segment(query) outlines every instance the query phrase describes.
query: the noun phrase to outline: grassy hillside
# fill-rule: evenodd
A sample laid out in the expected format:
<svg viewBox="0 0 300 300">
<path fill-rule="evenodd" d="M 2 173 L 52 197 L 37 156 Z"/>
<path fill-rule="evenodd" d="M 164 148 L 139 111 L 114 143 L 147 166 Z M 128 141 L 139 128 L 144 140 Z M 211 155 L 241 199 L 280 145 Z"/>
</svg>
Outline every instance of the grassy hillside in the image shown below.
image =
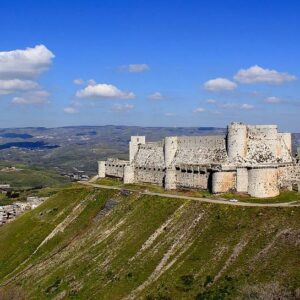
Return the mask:
<svg viewBox="0 0 300 300">
<path fill-rule="evenodd" d="M 53 187 L 54 186 L 60 186 L 64 185 L 69 182 L 67 179 L 61 176 L 56 172 L 52 170 L 39 167 L 30 166 L 23 164 L 18 164 L 9 162 L 1 161 L 0 164 L 0 182 L 1 184 L 5 183 L 9 183 L 12 187 L 29 188 L 44 187 L 49 186 Z M 5 170 L 5 167 L 10 167 L 12 166 L 16 167 L 19 170 L 15 171 L 9 171 Z"/>
<path fill-rule="evenodd" d="M 212 204 L 153 196 L 144 196 L 139 193 L 123 194 L 119 191 L 94 189 L 75 185 L 56 194 L 38 208 L 25 214 L 12 223 L 0 227 L 0 299 L 7 299 L 189 299 L 267 299 L 266 295 L 281 295 L 281 299 L 294 299 L 300 292 L 300 271 L 299 267 L 300 247 L 300 208 L 249 208 Z"/>
</svg>

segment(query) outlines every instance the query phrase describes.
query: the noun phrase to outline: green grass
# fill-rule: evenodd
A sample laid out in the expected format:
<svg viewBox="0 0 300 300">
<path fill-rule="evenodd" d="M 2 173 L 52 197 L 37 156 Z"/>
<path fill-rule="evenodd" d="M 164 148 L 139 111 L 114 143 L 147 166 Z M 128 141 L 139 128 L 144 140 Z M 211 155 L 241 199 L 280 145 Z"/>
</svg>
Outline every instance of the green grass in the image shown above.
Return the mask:
<svg viewBox="0 0 300 300">
<path fill-rule="evenodd" d="M 153 184 L 144 183 L 124 184 L 123 183 L 119 178 L 115 178 L 105 177 L 106 178 L 97 179 L 96 184 L 111 186 L 122 187 L 126 189 L 138 190 L 139 191 L 144 191 L 146 190 L 151 192 L 162 193 L 178 195 L 192 196 L 197 197 L 210 197 L 214 196 L 208 191 L 204 190 L 192 190 L 186 189 L 170 190 L 166 190 L 161 186 Z"/>
<path fill-rule="evenodd" d="M 249 208 L 212 204 L 131 193 L 127 196 L 115 190 L 107 190 L 95 189 L 79 185 L 74 185 L 68 189 L 43 191 L 53 196 L 38 208 L 23 215 L 13 222 L 0 227 L 0 244 L 5 246 L 0 248 L 0 284 L 10 278 L 14 278 L 9 287 L 23 293 L 27 299 L 52 299 L 56 297 L 63 299 L 123 299 L 157 272 L 157 277 L 137 293 L 136 297 L 142 299 L 233 299 L 244 291 L 248 286 L 253 287 L 260 283 L 266 288 L 270 282 L 276 282 L 281 287 L 292 293 L 300 284 L 299 256 L 300 208 Z M 64 228 L 32 255 L 38 246 L 58 224 L 64 224 L 69 215 L 73 216 Z M 115 204 L 104 213 L 102 209 L 111 202 Z M 221 270 L 220 277 L 214 283 L 213 280 Z M 78 206 L 83 208 L 74 215 Z M 158 230 L 156 237 L 149 238 Z M 162 272 L 157 271 L 161 267 Z"/>
<path fill-rule="evenodd" d="M 233 193 L 229 193 L 221 194 L 221 197 L 225 199 L 237 199 L 240 201 L 244 202 L 261 203 L 280 203 L 295 202 L 299 202 L 300 200 L 300 194 L 296 191 L 282 191 L 279 195 L 275 197 L 265 198 L 255 198 L 250 196 L 246 194 Z"/>
<path fill-rule="evenodd" d="M 242 202 L 259 203 L 275 203 L 300 202 L 300 194 L 296 191 L 282 191 L 279 196 L 275 197 L 267 198 L 254 198 L 249 195 L 241 193 L 225 193 L 217 195 L 213 194 L 206 190 L 188 190 L 190 189 L 182 190 L 166 190 L 162 187 L 157 185 L 144 183 L 132 184 L 125 184 L 118 178 L 111 178 L 108 177 L 104 178 L 98 179 L 95 183 L 102 185 L 121 187 L 134 190 L 147 191 L 160 193 L 164 193 L 178 195 L 216 199 L 223 199 L 227 200 L 232 199 L 236 199 Z"/>
<path fill-rule="evenodd" d="M 0 182 L 2 184 L 6 183 L 11 185 L 11 187 L 16 188 L 25 188 L 48 187 L 57 187 L 66 186 L 70 181 L 61 176 L 53 170 L 49 169 L 45 169 L 40 167 L 14 163 L 6 162 L 0 162 Z M 13 166 L 21 170 L 17 171 L 5 171 L 1 170 L 2 168 L 6 167 L 10 167 Z"/>
</svg>

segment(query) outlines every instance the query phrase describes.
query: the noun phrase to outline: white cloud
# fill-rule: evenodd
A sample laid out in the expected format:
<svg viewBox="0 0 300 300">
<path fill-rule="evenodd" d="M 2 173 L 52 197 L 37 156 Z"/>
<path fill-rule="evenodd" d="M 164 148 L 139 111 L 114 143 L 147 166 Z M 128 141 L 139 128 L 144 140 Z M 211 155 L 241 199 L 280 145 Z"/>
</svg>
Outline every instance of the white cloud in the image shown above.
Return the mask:
<svg viewBox="0 0 300 300">
<path fill-rule="evenodd" d="M 237 84 L 225 78 L 218 78 L 214 79 L 211 79 L 204 83 L 204 88 L 209 91 L 214 91 L 229 90 L 227 91 L 233 90 L 237 88 Z"/>
<path fill-rule="evenodd" d="M 205 101 L 209 104 L 214 104 L 218 102 L 214 99 L 208 99 Z"/>
<path fill-rule="evenodd" d="M 254 106 L 249 104 L 243 104 L 239 107 L 242 109 L 249 110 L 254 108 Z"/>
<path fill-rule="evenodd" d="M 221 105 L 221 108 L 228 109 L 236 109 L 249 110 L 254 108 L 254 106 L 250 104 L 244 103 L 245 104 L 232 103 L 228 102 L 230 103 L 225 103 Z"/>
<path fill-rule="evenodd" d="M 275 70 L 265 69 L 257 65 L 255 65 L 247 69 L 240 69 L 234 77 L 235 81 L 236 80 L 239 82 L 248 84 L 255 83 L 281 84 L 285 82 L 296 80 L 297 78 L 293 75 L 286 73 L 279 72 Z"/>
<path fill-rule="evenodd" d="M 76 92 L 76 97 L 81 98 L 103 99 L 131 99 L 135 98 L 134 92 L 130 92 L 122 91 L 115 86 L 111 84 L 96 84 L 96 83 L 92 85 L 89 85 L 83 89 L 80 90 Z"/>
<path fill-rule="evenodd" d="M 75 85 L 92 85 L 92 86 L 97 84 L 95 80 L 94 79 L 90 79 L 86 81 L 82 79 L 78 78 L 80 79 L 74 79 L 73 82 Z"/>
<path fill-rule="evenodd" d="M 97 84 L 95 80 L 93 79 L 89 79 L 87 82 L 88 85 L 92 85 L 93 86 Z"/>
<path fill-rule="evenodd" d="M 120 67 L 120 70 L 132 73 L 139 73 L 144 72 L 149 70 L 151 68 L 146 64 L 131 64 L 127 65 L 124 65 Z"/>
<path fill-rule="evenodd" d="M 269 104 L 276 104 L 281 102 L 281 99 L 277 97 L 273 96 L 272 96 L 265 98 L 264 101 L 265 102 Z"/>
<path fill-rule="evenodd" d="M 5 80 L 1 80 L 0 78 L 0 94 L 8 94 L 17 92 L 22 91 L 26 91 L 38 88 L 39 86 L 36 82 L 29 80 L 11 79 Z"/>
<path fill-rule="evenodd" d="M 23 78 L 34 78 L 49 68 L 53 58 L 55 57 L 53 53 L 43 45 L 38 45 L 33 48 L 27 48 L 23 50 L 16 50 L 4 52 L 0 52 L 0 78 L 8 79 Z"/>
<path fill-rule="evenodd" d="M 70 114 L 74 114 L 79 112 L 78 109 L 75 108 L 71 106 L 67 107 L 66 106 L 63 110 L 65 113 Z"/>
<path fill-rule="evenodd" d="M 128 104 L 115 104 L 112 106 L 112 110 L 117 111 L 129 111 L 133 109 L 134 107 L 134 105 Z"/>
<path fill-rule="evenodd" d="M 148 98 L 148 99 L 153 100 L 162 100 L 164 99 L 163 95 L 159 92 L 154 92 L 154 93 L 149 95 Z"/>
<path fill-rule="evenodd" d="M 207 111 L 203 108 L 199 107 L 197 108 L 192 112 L 197 113 L 201 113 Z"/>
<path fill-rule="evenodd" d="M 24 93 L 22 96 L 17 96 L 12 99 L 12 103 L 18 105 L 32 105 L 45 104 L 49 102 L 49 93 L 43 90 L 35 90 L 37 91 L 32 91 Z"/>
<path fill-rule="evenodd" d="M 168 117 L 172 117 L 178 115 L 176 113 L 172 112 L 166 112 L 164 115 Z"/>
<path fill-rule="evenodd" d="M 75 85 L 81 85 L 85 84 L 85 81 L 82 79 L 74 79 L 73 82 Z"/>
</svg>

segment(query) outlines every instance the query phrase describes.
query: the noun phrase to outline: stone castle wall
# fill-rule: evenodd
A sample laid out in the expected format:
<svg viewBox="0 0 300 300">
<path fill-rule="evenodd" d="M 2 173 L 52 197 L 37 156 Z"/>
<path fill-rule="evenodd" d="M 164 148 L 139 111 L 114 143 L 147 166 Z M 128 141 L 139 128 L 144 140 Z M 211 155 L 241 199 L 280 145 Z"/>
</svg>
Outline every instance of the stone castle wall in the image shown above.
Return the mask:
<svg viewBox="0 0 300 300">
<path fill-rule="evenodd" d="M 185 188 L 210 189 L 215 193 L 222 193 L 232 191 L 247 193 L 255 197 L 272 197 L 278 194 L 280 188 L 286 188 L 300 181 L 300 167 L 292 156 L 291 139 L 291 133 L 278 133 L 277 125 L 259 125 L 251 126 L 239 123 L 233 123 L 228 126 L 227 135 L 217 136 L 184 136 L 166 137 L 163 141 L 146 143 L 145 136 L 132 136 L 129 145 L 129 161 L 114 159 L 109 159 L 105 162 L 99 162 L 99 177 L 108 176 L 123 178 L 125 183 L 144 182 L 164 186 L 168 189 Z"/>
<path fill-rule="evenodd" d="M 176 154 L 174 159 L 174 163 L 177 167 L 183 164 L 190 164 L 199 165 L 215 163 L 221 163 L 227 161 L 226 143 L 225 136 L 196 136 L 194 137 L 178 137 L 178 146 Z"/>
<path fill-rule="evenodd" d="M 159 142 L 157 143 L 149 143 L 141 145 L 140 144 L 139 150 L 135 156 L 134 165 L 138 167 L 162 168 L 165 166 L 164 153 L 163 143 Z"/>
<path fill-rule="evenodd" d="M 256 197 L 263 197 L 261 198 L 274 197 L 278 195 L 279 195 L 278 178 L 278 172 L 277 168 L 273 167 L 259 168 L 253 168 L 249 170 L 248 175 L 249 179 L 248 188 L 248 192 L 251 196 Z"/>
<path fill-rule="evenodd" d="M 123 178 L 124 174 L 124 168 L 128 163 L 128 161 L 121 160 L 117 159 L 108 159 L 106 162 L 105 166 L 105 170 L 106 176 L 116 177 L 121 178 Z"/>
<path fill-rule="evenodd" d="M 208 185 L 209 176 L 209 172 L 205 169 L 197 167 L 193 167 L 185 166 L 187 167 L 176 168 L 176 186 L 179 187 L 184 188 L 184 187 L 188 188 L 192 188 L 207 189 Z"/>
<path fill-rule="evenodd" d="M 157 184 L 161 186 L 163 186 L 165 174 L 165 170 L 164 172 L 163 168 L 158 168 L 136 167 L 134 171 L 135 171 L 135 181 L 137 182 L 141 182 Z"/>
</svg>

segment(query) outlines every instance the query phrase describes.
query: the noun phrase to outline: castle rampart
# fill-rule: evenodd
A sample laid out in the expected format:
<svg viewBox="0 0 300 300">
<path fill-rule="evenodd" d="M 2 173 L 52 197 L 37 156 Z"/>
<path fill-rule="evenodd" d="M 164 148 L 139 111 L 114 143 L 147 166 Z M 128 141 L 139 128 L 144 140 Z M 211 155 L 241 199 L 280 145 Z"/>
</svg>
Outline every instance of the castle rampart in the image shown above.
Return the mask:
<svg viewBox="0 0 300 300">
<path fill-rule="evenodd" d="M 127 183 L 137 183 L 142 182 L 155 184 L 163 186 L 167 189 L 187 188 L 192 189 L 208 189 L 215 193 L 222 193 L 234 191 L 242 193 L 247 193 L 255 197 L 272 197 L 279 194 L 280 189 L 289 189 L 300 182 L 300 166 L 292 155 L 291 133 L 278 133 L 277 125 L 247 125 L 240 123 L 233 123 L 228 126 L 227 135 L 211 136 L 180 136 L 168 137 L 158 142 L 146 142 L 145 136 L 132 136 L 129 145 L 129 161 L 109 158 L 106 162 L 99 161 L 98 177 L 111 176 L 121 178 Z"/>
</svg>

